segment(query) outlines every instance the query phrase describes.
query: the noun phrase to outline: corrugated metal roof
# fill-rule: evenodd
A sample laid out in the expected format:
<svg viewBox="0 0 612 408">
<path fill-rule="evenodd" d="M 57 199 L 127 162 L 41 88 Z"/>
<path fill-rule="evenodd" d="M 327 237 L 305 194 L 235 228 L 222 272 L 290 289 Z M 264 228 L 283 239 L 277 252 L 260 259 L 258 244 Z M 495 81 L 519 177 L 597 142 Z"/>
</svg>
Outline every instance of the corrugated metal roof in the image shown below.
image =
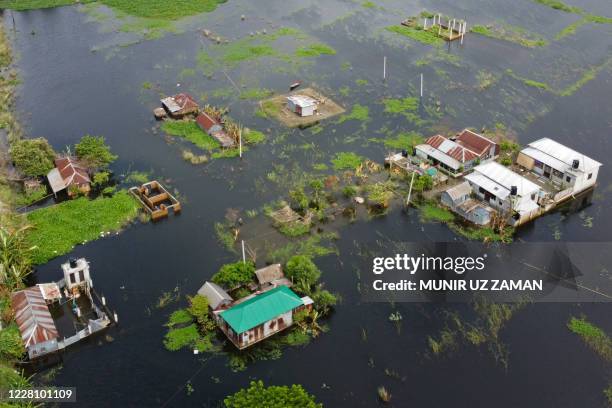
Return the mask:
<svg viewBox="0 0 612 408">
<path fill-rule="evenodd" d="M 19 328 L 24 345 L 26 348 L 32 345 L 45 342 L 53 339 L 57 339 L 59 335 L 46 303 L 39 287 L 35 286 L 13 293 L 12 296 L 12 307 L 15 313 L 15 319 Z"/>
<path fill-rule="evenodd" d="M 232 302 L 233 300 L 229 294 L 219 286 L 212 282 L 207 281 L 197 292 L 198 294 L 207 298 L 209 303 L 209 306 L 213 309 L 215 309 L 224 302 Z"/>
<path fill-rule="evenodd" d="M 292 290 L 285 286 L 279 286 L 279 287 L 263 293 L 220 313 L 220 315 L 232 328 L 235 332 L 239 334 L 244 332 L 298 307 L 303 305 L 302 301 Z"/>
<path fill-rule="evenodd" d="M 256 276 L 260 284 L 269 283 L 273 281 L 284 277 L 282 270 L 281 264 L 273 264 L 266 267 L 259 269 L 255 271 Z"/>
<path fill-rule="evenodd" d="M 474 167 L 474 172 L 464 177 L 499 197 L 498 190 L 489 190 L 484 184 L 491 186 L 490 184 L 482 180 L 481 176 L 500 187 L 506 190 L 505 196 L 507 196 L 512 186 L 516 186 L 518 195 L 522 197 L 529 195 L 540 190 L 539 186 L 502 165 L 496 162 L 491 162 Z"/>
<path fill-rule="evenodd" d="M 428 144 L 416 145 L 416 149 L 420 150 L 435 159 L 453 169 L 457 170 L 461 165 L 461 163 L 443 152 L 439 150 Z"/>
<path fill-rule="evenodd" d="M 162 99 L 161 102 L 171 113 L 176 113 L 183 110 L 190 110 L 197 109 L 198 105 L 196 101 L 188 94 L 184 93 L 179 94 Z"/>
<path fill-rule="evenodd" d="M 464 129 L 456 138 L 456 142 L 462 146 L 476 153 L 480 156 L 486 151 L 488 151 L 491 147 L 497 144 L 487 138 L 468 129 Z"/>
<path fill-rule="evenodd" d="M 62 177 L 58 169 L 54 168 L 47 174 L 47 178 L 49 182 L 49 184 L 53 192 L 56 193 L 66 188 L 66 186 Z"/>
<path fill-rule="evenodd" d="M 435 135 L 427 139 L 425 143 L 431 146 L 461 163 L 464 163 L 472 160 L 479 156 L 477 153 L 441 135 Z M 481 155 L 484 152 L 480 152 Z"/>
<path fill-rule="evenodd" d="M 308 96 L 304 95 L 293 95 L 286 98 L 296 105 L 302 107 L 307 107 L 311 106 L 316 105 L 317 101 L 312 98 Z"/>
<path fill-rule="evenodd" d="M 201 128 L 205 131 L 208 132 L 214 125 L 218 125 L 219 123 L 214 119 L 207 114 L 203 112 L 196 117 L 196 121 Z"/>
<path fill-rule="evenodd" d="M 446 189 L 446 193 L 451 197 L 451 199 L 455 200 L 471 193 L 472 189 L 467 181 L 465 181 L 447 190 Z"/>
<path fill-rule="evenodd" d="M 548 138 L 543 138 L 529 144 L 528 146 L 541 152 L 547 155 L 548 157 L 564 163 L 565 167 L 559 168 L 555 167 L 546 161 L 537 159 L 560 171 L 564 171 L 571 168 L 573 160 L 579 160 L 579 169 L 585 172 L 593 170 L 602 164 L 568 147 Z M 546 159 L 552 163 L 554 162 L 550 159 Z M 557 161 L 556 165 L 559 165 Z"/>
</svg>

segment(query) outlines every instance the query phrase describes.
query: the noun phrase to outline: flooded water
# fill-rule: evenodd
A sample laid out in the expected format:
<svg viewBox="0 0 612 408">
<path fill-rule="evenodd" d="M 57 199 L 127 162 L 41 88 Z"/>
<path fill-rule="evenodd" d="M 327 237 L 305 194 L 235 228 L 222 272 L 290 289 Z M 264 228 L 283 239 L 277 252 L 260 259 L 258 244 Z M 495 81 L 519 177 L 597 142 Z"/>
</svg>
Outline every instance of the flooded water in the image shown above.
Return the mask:
<svg viewBox="0 0 612 408">
<path fill-rule="evenodd" d="M 204 357 L 163 349 L 166 317 L 185 301 L 158 310 L 154 306 L 162 293 L 178 286 L 182 294 L 191 294 L 223 264 L 237 259 L 216 240 L 213 223 L 223 221 L 227 208 L 254 209 L 286 195 L 286 184 L 270 182 L 268 176 L 279 164 L 310 173 L 314 163 L 328 163 L 336 152 L 351 151 L 381 163 L 387 148 L 372 140 L 400 131 L 417 131 L 426 136 L 438 130 L 506 126 L 522 144 L 548 136 L 604 163 L 592 204 L 570 213 L 559 211 L 543 217 L 517 231 L 516 241 L 611 241 L 612 177 L 607 158 L 612 154 L 611 54 L 612 25 L 586 24 L 574 35 L 555 42 L 554 36 L 577 18 L 530 2 L 379 1 L 383 9 L 368 9 L 353 1 L 228 1 L 213 13 L 188 19 L 177 32 L 147 41 L 75 6 L 4 14 L 5 25 L 11 29 L 20 77 L 16 108 L 28 135 L 46 137 L 59 152 L 85 134 L 104 135 L 119 159 L 111 166 L 116 175 L 145 170 L 180 193 L 184 212 L 163 222 L 132 225 L 120 234 L 76 247 L 72 254 L 89 259 L 97 291 L 104 294 L 119 316 L 119 325 L 107 331 L 113 341 L 102 336 L 70 348 L 51 384 L 77 387 L 78 406 L 217 406 L 222 399 L 257 378 L 268 384 L 301 384 L 327 407 L 377 406 L 376 388 L 384 384 L 392 395 L 391 407 L 462 407 L 598 407 L 604 404 L 603 390 L 612 374 L 607 364 L 565 327 L 570 316 L 582 315 L 611 333 L 610 308 L 606 303 L 560 304 L 531 304 L 518 311 L 499 335 L 510 352 L 507 369 L 484 346 L 461 345 L 447 357 L 429 357 L 427 339 L 445 327 L 440 304 L 363 303 L 354 261 L 360 256 L 359 245 L 384 237 L 392 241 L 443 242 L 461 239 L 443 224 L 422 224 L 416 211 L 391 211 L 388 215 L 349 224 L 338 230 L 337 253 L 316 259 L 327 289 L 340 293 L 343 300 L 327 322 L 331 330 L 304 347 L 286 349 L 279 360 L 252 363 L 244 372 L 232 373 L 224 356 Z M 269 33 L 279 27 L 295 27 L 315 41 L 332 46 L 338 53 L 289 63 L 271 58 L 251 60 L 227 69 L 226 74 L 244 88 L 267 88 L 280 93 L 297 79 L 313 84 L 349 110 L 356 103 L 369 107 L 369 121 L 323 122 L 321 131 L 290 129 L 256 115 L 257 101 L 241 99 L 221 70 L 206 76 L 197 54 L 211 45 L 198 31 L 205 28 L 233 41 L 265 28 Z M 165 138 L 151 114 L 162 94 L 169 94 L 185 91 L 208 103 L 231 107 L 231 117 L 268 135 L 266 143 L 251 148 L 242 159 L 217 160 L 196 167 L 180 158 L 184 142 Z M 528 28 L 551 41 L 547 47 L 533 48 L 471 34 L 464 44 L 438 50 L 387 32 L 383 28 L 425 9 L 467 18 L 468 24 L 487 24 L 499 21 Z M 425 74 L 424 123 L 415 124 L 402 115 L 385 113 L 382 98 L 418 96 L 419 74 Z M 505 72 L 547 83 L 561 90 L 578 81 L 586 69 L 599 67 L 597 76 L 571 95 L 563 97 L 528 86 Z M 38 268 L 35 277 L 42 281 L 56 279 L 66 255 Z M 580 6 L 594 13 L 612 17 L 612 2 L 591 0 Z M 480 90 L 478 74 L 489 71 L 498 79 L 490 86 Z M 401 311 L 403 320 L 400 334 L 387 318 L 392 311 Z M 387 81 L 382 80 L 382 57 L 388 57 Z M 469 315 L 464 304 L 444 307 Z M 194 388 L 189 396 L 184 387 L 188 381 Z M 292 47 L 285 38 L 278 47 Z"/>
</svg>

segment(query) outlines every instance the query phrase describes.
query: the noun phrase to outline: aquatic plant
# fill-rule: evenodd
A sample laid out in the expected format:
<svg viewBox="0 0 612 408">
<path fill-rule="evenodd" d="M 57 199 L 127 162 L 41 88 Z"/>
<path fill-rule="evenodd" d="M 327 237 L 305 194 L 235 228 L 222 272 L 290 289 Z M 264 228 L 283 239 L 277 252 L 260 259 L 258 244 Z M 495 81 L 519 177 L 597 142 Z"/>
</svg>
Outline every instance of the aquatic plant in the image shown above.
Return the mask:
<svg viewBox="0 0 612 408">
<path fill-rule="evenodd" d="M 304 255 L 312 258 L 337 253 L 337 249 L 328 242 L 338 238 L 335 233 L 323 233 L 310 236 L 308 238 L 295 242 L 291 242 L 282 247 L 270 251 L 267 255 L 267 261 L 275 263 L 282 263 L 288 261 L 293 255 Z M 327 242 L 327 246 L 323 244 Z"/>
<path fill-rule="evenodd" d="M 195 165 L 204 163 L 208 162 L 208 157 L 205 155 L 198 155 L 194 154 L 191 150 L 187 149 L 183 150 L 181 154 L 183 159 Z"/>
<path fill-rule="evenodd" d="M 534 0 L 536 3 L 558 10 L 569 13 L 574 13 L 579 14 L 583 11 L 579 8 L 574 6 L 570 6 L 558 0 Z"/>
<path fill-rule="evenodd" d="M 310 45 L 303 47 L 298 48 L 295 52 L 295 55 L 299 57 L 317 57 L 321 55 L 336 55 L 336 50 L 324 44 L 310 44 Z"/>
<path fill-rule="evenodd" d="M 196 324 L 192 324 L 186 327 L 178 328 L 173 328 L 168 331 L 165 336 L 163 342 L 164 346 L 170 351 L 175 351 L 179 350 L 184 347 L 195 346 L 196 342 L 200 339 L 200 335 L 197 328 Z"/>
<path fill-rule="evenodd" d="M 596 352 L 602 358 L 607 361 L 612 361 L 612 339 L 600 328 L 591 323 L 584 316 L 580 318 L 571 317 L 567 325 L 570 331 L 580 336 L 586 344 Z"/>
<path fill-rule="evenodd" d="M 383 386 L 380 386 L 377 388 L 377 392 L 378 396 L 382 402 L 387 403 L 391 401 L 391 395 L 389 391 Z"/>
<path fill-rule="evenodd" d="M 269 97 L 273 94 L 273 91 L 269 89 L 263 88 L 252 88 L 241 91 L 240 95 L 240 99 L 261 99 Z"/>
<path fill-rule="evenodd" d="M 352 152 L 339 152 L 331 161 L 335 170 L 355 170 L 364 162 L 364 158 Z"/>
<path fill-rule="evenodd" d="M 522 46 L 531 48 L 538 47 L 543 47 L 548 45 L 548 41 L 537 34 L 528 31 L 521 27 L 511 25 L 501 22 L 497 22 L 492 26 L 475 25 L 471 27 L 470 31 L 481 35 L 500 40 L 512 42 Z"/>
<path fill-rule="evenodd" d="M 394 25 L 386 27 L 386 30 L 409 38 L 419 42 L 423 44 L 436 46 L 440 46 L 444 44 L 444 40 L 431 30 L 424 30 L 418 26 L 413 27 L 409 27 L 402 25 Z"/>
<path fill-rule="evenodd" d="M 338 120 L 339 125 L 340 124 L 350 120 L 356 120 L 360 121 L 365 122 L 370 120 L 369 113 L 369 107 L 359 104 L 354 104 L 351 111 L 349 114 L 342 114 Z"/>
<path fill-rule="evenodd" d="M 70 252 L 75 245 L 99 238 L 102 232 L 115 232 L 119 230 L 135 218 L 138 213 L 138 204 L 126 190 L 121 190 L 111 197 L 102 197 L 92 200 L 85 197 L 63 202 L 56 205 L 35 210 L 27 214 L 27 220 L 33 227 L 26 232 L 26 241 L 30 246 L 35 247 L 32 251 L 32 261 L 36 264 L 42 264 L 56 257 Z"/>
<path fill-rule="evenodd" d="M 173 290 L 164 291 L 159 297 L 155 306 L 158 310 L 159 309 L 163 308 L 174 302 L 178 301 L 180 294 L 180 290 L 177 285 Z"/>
<path fill-rule="evenodd" d="M 454 214 L 448 210 L 441 207 L 433 203 L 426 203 L 419 206 L 421 217 L 423 221 L 429 221 L 450 222 L 454 221 Z"/>
<path fill-rule="evenodd" d="M 173 312 L 170 316 L 165 326 L 172 327 L 189 323 L 193 320 L 193 316 L 185 309 L 180 309 Z"/>
</svg>

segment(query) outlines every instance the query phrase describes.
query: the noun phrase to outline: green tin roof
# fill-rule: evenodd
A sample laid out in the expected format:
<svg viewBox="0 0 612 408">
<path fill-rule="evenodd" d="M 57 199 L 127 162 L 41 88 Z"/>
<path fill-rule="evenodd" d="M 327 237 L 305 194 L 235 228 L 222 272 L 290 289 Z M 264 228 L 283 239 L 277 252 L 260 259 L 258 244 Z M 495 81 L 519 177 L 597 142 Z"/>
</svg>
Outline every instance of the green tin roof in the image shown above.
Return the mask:
<svg viewBox="0 0 612 408">
<path fill-rule="evenodd" d="M 285 286 L 280 286 L 256 296 L 220 313 L 220 315 L 231 327 L 238 334 L 242 333 L 272 319 L 297 307 L 303 305 L 301 298 L 296 295 L 292 290 Z"/>
</svg>

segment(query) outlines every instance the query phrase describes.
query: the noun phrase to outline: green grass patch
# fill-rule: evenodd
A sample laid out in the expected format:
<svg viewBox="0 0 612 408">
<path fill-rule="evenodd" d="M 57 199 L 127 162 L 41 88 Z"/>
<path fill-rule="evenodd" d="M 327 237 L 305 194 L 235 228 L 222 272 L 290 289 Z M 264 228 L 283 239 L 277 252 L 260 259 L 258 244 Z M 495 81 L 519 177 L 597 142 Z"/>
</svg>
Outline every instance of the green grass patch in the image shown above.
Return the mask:
<svg viewBox="0 0 612 408">
<path fill-rule="evenodd" d="M 589 22 L 586 18 L 582 18 L 564 28 L 560 32 L 555 35 L 555 40 L 560 40 L 564 38 L 575 34 L 577 29 L 582 26 L 588 23 Z"/>
<path fill-rule="evenodd" d="M 533 0 L 537 3 L 549 7 L 553 9 L 558 10 L 569 13 L 573 13 L 578 14 L 582 13 L 582 9 L 578 8 L 579 7 L 570 6 L 558 0 Z"/>
<path fill-rule="evenodd" d="M 543 47 L 548 45 L 548 41 L 540 36 L 521 27 L 511 25 L 500 22 L 496 22 L 494 26 L 490 28 L 482 25 L 475 25 L 471 28 L 471 32 L 492 38 L 512 42 L 528 48 Z"/>
<path fill-rule="evenodd" d="M 102 3 L 108 6 L 130 15 L 138 17 L 169 20 L 176 20 L 184 17 L 206 12 L 212 12 L 221 4 L 227 0 L 176 0 L 169 2 L 165 0 L 101 0 Z"/>
<path fill-rule="evenodd" d="M 352 108 L 351 112 L 347 114 L 343 114 L 338 120 L 339 125 L 340 124 L 350 120 L 358 120 L 364 122 L 370 120 L 369 114 L 369 110 L 368 106 L 358 104 L 354 104 Z"/>
<path fill-rule="evenodd" d="M 394 137 L 389 138 L 385 138 L 383 141 L 385 147 L 393 149 L 404 149 L 408 150 L 419 144 L 423 143 L 424 139 L 419 133 L 413 132 L 403 132 L 398 134 Z"/>
<path fill-rule="evenodd" d="M 371 1 L 365 1 L 361 3 L 362 7 L 372 9 L 377 7 L 375 3 Z"/>
<path fill-rule="evenodd" d="M 436 46 L 440 46 L 444 44 L 445 41 L 432 31 L 426 31 L 419 27 L 409 27 L 401 25 L 396 25 L 392 26 L 386 27 L 386 30 L 409 38 L 424 44 Z"/>
<path fill-rule="evenodd" d="M 355 82 L 358 86 L 365 86 L 369 84 L 369 81 L 365 79 L 356 79 Z"/>
<path fill-rule="evenodd" d="M 111 197 L 98 198 L 93 200 L 84 197 L 68 201 L 49 207 L 43 208 L 30 212 L 27 216 L 27 221 L 34 227 L 27 232 L 27 240 L 30 245 L 36 247 L 32 252 L 32 261 L 36 264 L 42 264 L 56 257 L 70 252 L 75 245 L 99 238 L 101 233 L 118 231 L 138 215 L 138 204 L 126 190 L 121 190 Z"/>
<path fill-rule="evenodd" d="M 414 112 L 418 109 L 419 99 L 416 97 L 406 97 L 408 98 L 398 99 L 389 98 L 382 101 L 385 107 L 384 111 L 390 113 L 398 114 L 402 114 L 406 112 Z"/>
<path fill-rule="evenodd" d="M 336 55 L 336 50 L 324 44 L 312 44 L 307 46 L 298 48 L 295 52 L 295 55 L 299 57 L 317 57 L 321 55 Z"/>
<path fill-rule="evenodd" d="M 242 132 L 243 143 L 248 144 L 258 144 L 263 142 L 266 138 L 265 134 L 259 131 L 252 129 L 248 128 L 244 128 Z"/>
<path fill-rule="evenodd" d="M 6 327 L 0 330 L 0 358 L 7 360 L 18 359 L 22 357 L 25 352 L 25 349 L 22 342 L 20 333 L 16 323 L 12 322 Z"/>
<path fill-rule="evenodd" d="M 587 83 L 595 78 L 602 67 L 603 66 L 597 66 L 586 70 L 580 78 L 574 83 L 561 90 L 559 93 L 560 96 L 569 96 L 575 93 Z"/>
<path fill-rule="evenodd" d="M 71 5 L 88 3 L 96 0 L 83 0 L 79 1 L 75 0 L 0 0 L 0 9 L 10 9 L 20 11 L 36 9 L 57 7 Z"/>
<path fill-rule="evenodd" d="M 424 221 L 428 222 L 435 221 L 447 223 L 454 221 L 455 218 L 453 213 L 447 209 L 443 208 L 431 203 L 427 203 L 420 206 L 419 207 L 421 218 Z"/>
<path fill-rule="evenodd" d="M 336 248 L 330 243 L 333 240 L 337 239 L 337 234 L 328 232 L 310 236 L 307 238 L 295 242 L 291 242 L 284 246 L 271 251 L 267 255 L 266 260 L 275 263 L 285 263 L 292 257 L 295 255 L 304 255 L 313 258 L 333 254 L 338 252 Z"/>
<path fill-rule="evenodd" d="M 301 222 L 295 222 L 293 223 L 289 223 L 279 226 L 279 231 L 284 235 L 290 237 L 296 237 L 304 235 L 310 232 L 311 225 Z"/>
<path fill-rule="evenodd" d="M 170 135 L 180 137 L 185 139 L 202 149 L 209 151 L 220 147 L 218 141 L 200 129 L 200 128 L 195 121 L 180 120 L 182 121 L 166 121 L 161 125 L 161 130 Z"/>
<path fill-rule="evenodd" d="M 587 321 L 585 317 L 578 318 L 572 317 L 567 325 L 570 331 L 580 336 L 586 344 L 601 356 L 605 361 L 612 361 L 612 339 L 600 328 Z"/>
<path fill-rule="evenodd" d="M 331 161 L 335 170 L 355 170 L 364 162 L 364 158 L 352 152 L 341 152 L 336 154 L 336 155 Z"/>
</svg>

